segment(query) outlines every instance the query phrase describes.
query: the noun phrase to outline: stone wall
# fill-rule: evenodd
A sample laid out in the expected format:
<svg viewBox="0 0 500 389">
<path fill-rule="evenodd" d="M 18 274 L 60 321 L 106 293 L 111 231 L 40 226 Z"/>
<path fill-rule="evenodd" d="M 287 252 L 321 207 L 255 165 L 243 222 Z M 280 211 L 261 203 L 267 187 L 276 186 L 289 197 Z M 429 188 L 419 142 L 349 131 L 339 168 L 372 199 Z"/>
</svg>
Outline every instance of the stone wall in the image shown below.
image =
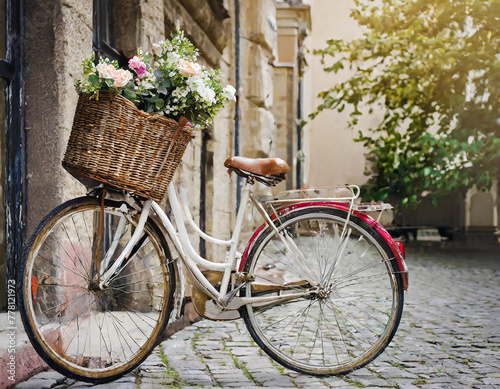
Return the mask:
<svg viewBox="0 0 500 389">
<path fill-rule="evenodd" d="M 27 230 L 29 236 L 44 215 L 61 202 L 84 193 L 84 188 L 66 173 L 61 166 L 61 162 L 69 135 L 77 99 L 74 84 L 81 70 L 81 61 L 92 54 L 92 0 L 67 0 L 59 2 L 48 0 L 26 0 L 26 111 L 28 187 Z"/>
<path fill-rule="evenodd" d="M 242 61 L 241 66 L 242 82 L 239 100 L 241 108 L 241 126 L 240 149 L 241 155 L 248 157 L 268 157 L 275 153 L 275 118 L 272 110 L 273 100 L 273 64 L 277 55 L 277 40 L 276 9 L 275 0 L 256 0 L 254 1 L 241 1 L 241 55 Z"/>
</svg>

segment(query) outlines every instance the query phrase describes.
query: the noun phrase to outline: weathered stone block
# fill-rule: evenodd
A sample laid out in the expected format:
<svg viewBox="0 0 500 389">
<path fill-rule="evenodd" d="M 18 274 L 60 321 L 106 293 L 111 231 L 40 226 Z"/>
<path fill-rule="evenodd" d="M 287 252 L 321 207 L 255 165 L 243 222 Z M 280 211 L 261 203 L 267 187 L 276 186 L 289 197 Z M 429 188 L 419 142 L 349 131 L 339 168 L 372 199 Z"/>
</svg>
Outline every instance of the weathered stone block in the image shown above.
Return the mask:
<svg viewBox="0 0 500 389">
<path fill-rule="evenodd" d="M 163 0 L 141 0 L 140 5 L 141 19 L 140 17 L 141 29 L 141 35 L 142 37 L 140 45 L 146 50 L 151 50 L 152 44 L 165 38 L 164 9 L 164 5 Z"/>
<path fill-rule="evenodd" d="M 257 107 L 250 103 L 245 99 L 240 99 L 240 103 L 242 107 L 241 127 L 245 130 L 241 132 L 240 145 L 241 155 L 247 157 L 256 158 L 269 157 L 274 151 L 274 135 L 275 123 L 274 116 L 271 111 L 261 107 Z"/>
<path fill-rule="evenodd" d="M 240 28 L 242 37 L 265 47 L 272 54 L 272 60 L 277 57 L 277 34 L 276 11 L 275 1 L 271 0 L 254 0 L 252 1 L 244 1 L 240 2 L 240 17 L 241 23 Z"/>
<path fill-rule="evenodd" d="M 242 58 L 245 58 L 242 64 L 242 94 L 254 104 L 261 107 L 271 108 L 273 103 L 273 75 L 272 58 L 269 53 L 260 45 L 249 41 L 244 40 L 241 42 L 242 52 Z"/>
</svg>

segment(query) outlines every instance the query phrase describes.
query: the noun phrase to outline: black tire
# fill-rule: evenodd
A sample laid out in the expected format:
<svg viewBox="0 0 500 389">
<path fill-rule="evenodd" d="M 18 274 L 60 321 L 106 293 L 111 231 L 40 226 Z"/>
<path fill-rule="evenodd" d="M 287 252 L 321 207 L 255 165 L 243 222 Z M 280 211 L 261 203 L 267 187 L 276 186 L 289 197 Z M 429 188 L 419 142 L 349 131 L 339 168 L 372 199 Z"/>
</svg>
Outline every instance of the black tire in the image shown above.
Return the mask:
<svg viewBox="0 0 500 389">
<path fill-rule="evenodd" d="M 46 216 L 35 230 L 24 251 L 20 290 L 20 312 L 26 332 L 35 350 L 48 365 L 67 377 L 93 383 L 102 383 L 114 380 L 135 368 L 152 352 L 168 322 L 172 307 L 175 287 L 175 273 L 166 242 L 157 225 L 150 218 L 146 223 L 143 237 L 132 251 L 126 263 L 113 278 L 106 289 L 100 290 L 90 283 L 92 256 L 96 246 L 94 241 L 96 216 L 101 214 L 100 200 L 93 197 L 83 197 L 68 201 L 56 208 Z M 107 247 L 102 249 L 103 254 L 115 241 L 116 247 L 111 263 L 118 256 L 137 224 L 139 216 L 134 212 L 129 212 L 126 203 L 104 200 L 104 234 Z"/>
<path fill-rule="evenodd" d="M 388 346 L 396 331 L 402 315 L 404 297 L 402 278 L 392 251 L 380 234 L 358 216 L 351 215 L 344 240 L 340 239 L 347 215 L 347 211 L 325 206 L 315 206 L 295 210 L 279 218 L 275 223 L 283 238 L 279 238 L 271 228 L 266 226 L 251 248 L 243 271 L 256 277 L 242 292 L 242 296 L 267 296 L 305 293 L 302 297 L 275 303 L 248 305 L 241 308 L 240 312 L 251 335 L 257 344 L 275 361 L 288 368 L 303 373 L 321 376 L 345 374 L 364 366 L 373 360 Z M 327 282 L 328 269 L 333 267 L 333 273 Z"/>
</svg>

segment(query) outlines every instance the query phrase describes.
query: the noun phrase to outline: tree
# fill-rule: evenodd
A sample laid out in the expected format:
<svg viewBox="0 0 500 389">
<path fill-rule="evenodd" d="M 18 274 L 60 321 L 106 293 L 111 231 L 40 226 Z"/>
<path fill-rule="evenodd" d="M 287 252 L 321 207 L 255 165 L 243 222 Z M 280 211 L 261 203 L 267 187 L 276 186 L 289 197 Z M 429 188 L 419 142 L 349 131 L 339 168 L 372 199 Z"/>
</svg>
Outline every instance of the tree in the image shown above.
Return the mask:
<svg viewBox="0 0 500 389">
<path fill-rule="evenodd" d="M 367 172 L 370 176 L 365 192 L 365 200 L 383 200 L 389 197 L 398 199 L 403 206 L 416 204 L 422 197 L 431 194 L 434 202 L 437 196 L 468 189 L 475 185 L 482 191 L 490 188 L 499 171 L 500 149 L 500 0 L 355 0 L 356 7 L 351 14 L 364 31 L 362 37 L 348 42 L 335 39 L 328 40 L 326 49 L 315 51 L 328 61 L 325 71 L 337 73 L 348 67 L 355 71 L 352 77 L 321 93 L 322 103 L 311 117 L 326 109 L 341 111 L 348 107 L 352 110 L 349 126 L 356 127 L 360 115 L 371 114 L 378 105 L 385 115 L 377 127 L 359 133 L 357 140 L 367 148 Z"/>
</svg>

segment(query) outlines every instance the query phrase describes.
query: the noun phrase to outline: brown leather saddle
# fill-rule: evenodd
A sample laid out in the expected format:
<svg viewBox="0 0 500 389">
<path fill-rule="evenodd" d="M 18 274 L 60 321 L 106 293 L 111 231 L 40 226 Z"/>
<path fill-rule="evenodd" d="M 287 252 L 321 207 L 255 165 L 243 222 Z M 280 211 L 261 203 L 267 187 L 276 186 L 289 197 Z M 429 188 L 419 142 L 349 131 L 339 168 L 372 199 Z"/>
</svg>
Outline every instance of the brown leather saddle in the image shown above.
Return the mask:
<svg viewBox="0 0 500 389">
<path fill-rule="evenodd" d="M 227 158 L 223 165 L 228 169 L 228 173 L 234 172 L 238 175 L 245 178 L 252 178 L 268 186 L 274 186 L 286 178 L 286 173 L 290 171 L 288 164 L 280 158 L 248 158 L 237 156 Z"/>
</svg>

